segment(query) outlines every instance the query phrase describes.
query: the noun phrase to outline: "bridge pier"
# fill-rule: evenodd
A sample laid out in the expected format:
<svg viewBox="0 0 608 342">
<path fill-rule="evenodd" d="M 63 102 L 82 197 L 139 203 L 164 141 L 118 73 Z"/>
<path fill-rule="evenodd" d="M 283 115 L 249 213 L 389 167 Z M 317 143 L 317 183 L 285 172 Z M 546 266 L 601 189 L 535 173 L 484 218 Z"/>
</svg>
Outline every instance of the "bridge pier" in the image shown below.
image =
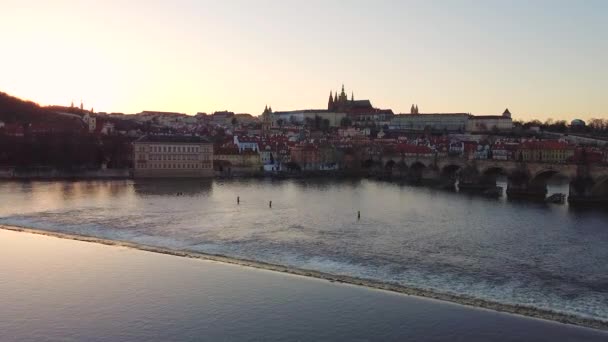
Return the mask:
<svg viewBox="0 0 608 342">
<path fill-rule="evenodd" d="M 528 182 L 522 183 L 513 183 L 509 182 L 506 192 L 508 199 L 520 199 L 541 200 L 545 200 L 548 191 L 546 184 L 541 184 Z"/>
<path fill-rule="evenodd" d="M 441 180 L 441 175 L 438 169 L 434 167 L 429 167 L 431 168 L 426 168 L 422 170 L 421 177 L 421 181 L 428 184 L 431 183 L 437 183 Z"/>
<path fill-rule="evenodd" d="M 586 205 L 599 205 L 608 207 L 608 193 L 600 187 L 598 188 L 592 178 L 588 176 L 578 176 L 570 181 L 568 203 L 573 206 Z"/>
<path fill-rule="evenodd" d="M 508 178 L 508 184 L 506 192 L 508 198 L 511 199 L 545 200 L 548 191 L 546 182 L 539 180 L 533 180 L 529 172 L 524 166 L 513 172 Z"/>
<path fill-rule="evenodd" d="M 465 192 L 474 192 L 483 193 L 489 191 L 495 190 L 497 188 L 496 183 L 496 177 L 491 175 L 481 174 L 476 167 L 469 167 L 461 171 L 458 186 L 459 190 Z"/>
</svg>

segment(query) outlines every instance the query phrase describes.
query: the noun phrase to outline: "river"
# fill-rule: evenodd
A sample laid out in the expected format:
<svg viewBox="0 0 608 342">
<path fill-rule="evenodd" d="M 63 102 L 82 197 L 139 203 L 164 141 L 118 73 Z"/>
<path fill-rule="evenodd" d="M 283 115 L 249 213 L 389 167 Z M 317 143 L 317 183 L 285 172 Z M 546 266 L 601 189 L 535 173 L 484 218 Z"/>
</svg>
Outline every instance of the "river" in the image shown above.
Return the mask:
<svg viewBox="0 0 608 342">
<path fill-rule="evenodd" d="M 119 240 L 174 249 L 211 253 L 361 278 L 510 304 L 517 304 L 600 320 L 608 320 L 608 212 L 594 210 L 577 211 L 567 206 L 494 199 L 372 180 L 322 180 L 126 181 L 58 181 L 0 182 L 0 224 L 19 226 Z M 563 184 L 552 185 L 551 191 L 568 193 Z"/>
</svg>

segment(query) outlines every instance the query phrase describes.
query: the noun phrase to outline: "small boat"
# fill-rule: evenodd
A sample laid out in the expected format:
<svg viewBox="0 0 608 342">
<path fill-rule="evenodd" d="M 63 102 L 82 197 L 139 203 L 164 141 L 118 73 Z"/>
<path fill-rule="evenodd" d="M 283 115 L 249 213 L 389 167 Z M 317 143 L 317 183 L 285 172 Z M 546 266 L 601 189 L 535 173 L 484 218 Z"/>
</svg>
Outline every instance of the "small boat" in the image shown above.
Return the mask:
<svg viewBox="0 0 608 342">
<path fill-rule="evenodd" d="M 565 203 L 566 195 L 561 193 L 555 193 L 546 198 L 546 202 L 550 203 L 559 204 L 563 204 Z"/>
</svg>

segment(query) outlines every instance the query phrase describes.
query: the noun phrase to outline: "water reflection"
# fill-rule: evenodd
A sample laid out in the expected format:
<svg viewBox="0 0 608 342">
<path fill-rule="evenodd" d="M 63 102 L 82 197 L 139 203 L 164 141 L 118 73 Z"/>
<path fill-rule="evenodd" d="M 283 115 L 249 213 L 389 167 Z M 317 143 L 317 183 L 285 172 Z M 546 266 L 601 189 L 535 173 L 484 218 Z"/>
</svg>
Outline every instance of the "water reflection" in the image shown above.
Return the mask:
<svg viewBox="0 0 608 342">
<path fill-rule="evenodd" d="M 351 179 L 337 180 L 300 179 L 295 180 L 245 179 L 210 180 L 170 180 L 39 182 L 0 182 L 0 223 L 126 240 L 165 247 L 193 250 L 350 275 L 490 299 L 608 318 L 608 248 L 607 213 L 596 210 L 575 210 L 563 205 L 493 199 L 434 189 L 384 182 Z M 556 184 L 557 191 L 567 192 L 567 184 Z"/>
<path fill-rule="evenodd" d="M 213 182 L 210 180 L 182 179 L 177 180 L 163 179 L 151 180 L 138 180 L 133 187 L 136 194 L 144 196 L 154 195 L 159 196 L 209 196 L 213 190 Z"/>
</svg>

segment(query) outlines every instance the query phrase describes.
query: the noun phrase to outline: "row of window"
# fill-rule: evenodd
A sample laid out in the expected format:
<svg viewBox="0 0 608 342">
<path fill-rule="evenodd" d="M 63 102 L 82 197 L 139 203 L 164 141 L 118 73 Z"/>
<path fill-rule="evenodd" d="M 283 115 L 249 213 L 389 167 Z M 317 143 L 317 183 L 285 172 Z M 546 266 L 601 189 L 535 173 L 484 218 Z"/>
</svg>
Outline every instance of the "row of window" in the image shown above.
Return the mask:
<svg viewBox="0 0 608 342">
<path fill-rule="evenodd" d="M 145 146 L 146 145 L 137 147 L 137 151 L 141 152 L 152 151 L 150 152 L 169 153 L 198 153 L 200 152 L 207 153 L 211 152 L 211 147 L 203 146 L 205 147 L 197 146 L 187 146 L 169 145 L 171 146 L 163 145 L 157 145 Z"/>
<path fill-rule="evenodd" d="M 199 160 L 197 155 L 156 155 L 152 154 L 150 155 L 149 156 L 149 160 L 159 160 L 157 161 L 164 160 L 162 161 L 169 160 L 181 161 L 188 160 Z M 204 154 L 203 159 L 204 160 L 209 160 L 209 156 Z"/>
<path fill-rule="evenodd" d="M 211 164 L 207 162 L 203 163 L 201 167 L 199 164 L 194 163 L 177 163 L 175 164 L 171 163 L 167 164 L 163 163 L 137 163 L 137 168 L 142 169 L 186 169 L 207 169 L 211 168 Z"/>
</svg>

